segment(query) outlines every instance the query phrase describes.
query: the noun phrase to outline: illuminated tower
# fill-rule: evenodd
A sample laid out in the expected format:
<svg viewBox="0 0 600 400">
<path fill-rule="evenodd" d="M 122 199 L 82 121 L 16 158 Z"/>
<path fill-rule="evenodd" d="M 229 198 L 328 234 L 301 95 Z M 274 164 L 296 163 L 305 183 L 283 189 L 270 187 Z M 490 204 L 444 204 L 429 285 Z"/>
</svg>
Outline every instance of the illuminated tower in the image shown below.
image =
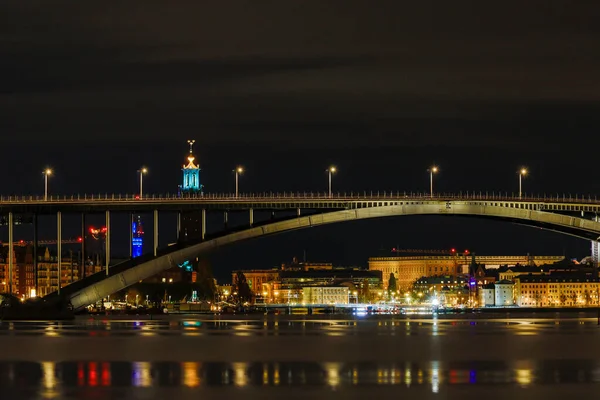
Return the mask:
<svg viewBox="0 0 600 400">
<path fill-rule="evenodd" d="M 203 186 L 200 182 L 200 166 L 194 163 L 196 159 L 193 153 L 193 145 L 195 142 L 195 140 L 187 140 L 190 147 L 189 154 L 187 158 L 187 164 L 184 164 L 182 169 L 183 175 L 183 181 L 180 189 L 182 193 L 201 193 Z"/>
<path fill-rule="evenodd" d="M 202 194 L 203 185 L 200 182 L 200 165 L 193 163 L 196 159 L 193 153 L 193 145 L 196 140 L 188 140 L 189 147 L 189 153 L 187 159 L 188 163 L 183 165 L 182 171 L 183 173 L 183 181 L 181 186 L 180 184 L 180 194 L 185 195 Z M 201 232 L 202 214 L 200 211 L 181 213 L 181 225 L 180 240 L 187 241 L 197 241 L 202 240 Z"/>
<path fill-rule="evenodd" d="M 143 237 L 144 233 L 140 214 L 134 217 L 132 224 L 132 244 L 131 242 L 132 248 L 132 258 L 138 257 L 143 254 Z"/>
</svg>

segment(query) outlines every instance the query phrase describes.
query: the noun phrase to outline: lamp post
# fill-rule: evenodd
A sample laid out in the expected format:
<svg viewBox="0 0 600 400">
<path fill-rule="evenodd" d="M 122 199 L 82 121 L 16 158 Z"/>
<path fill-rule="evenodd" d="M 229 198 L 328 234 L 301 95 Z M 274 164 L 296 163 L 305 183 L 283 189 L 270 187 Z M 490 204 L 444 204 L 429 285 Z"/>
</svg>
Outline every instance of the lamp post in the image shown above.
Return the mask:
<svg viewBox="0 0 600 400">
<path fill-rule="evenodd" d="M 427 170 L 430 172 L 430 196 L 433 197 L 433 175 L 438 172 L 438 167 L 434 165 Z"/>
<path fill-rule="evenodd" d="M 239 196 L 239 175 L 243 173 L 244 171 L 243 167 L 239 166 L 237 167 L 236 167 L 234 171 L 235 173 L 235 197 L 238 198 Z"/>
<path fill-rule="evenodd" d="M 139 195 L 140 199 L 142 199 L 143 193 L 143 175 L 147 173 L 148 171 L 149 170 L 145 167 L 143 167 L 139 170 L 138 170 L 140 181 L 139 191 Z"/>
<path fill-rule="evenodd" d="M 48 176 L 52 174 L 52 170 L 49 168 L 47 168 L 47 169 L 43 171 L 45 184 L 44 196 L 44 200 L 47 201 L 48 197 Z"/>
<path fill-rule="evenodd" d="M 526 168 L 521 168 L 518 174 L 519 174 L 519 198 L 522 198 L 522 179 L 528 172 Z"/>
<path fill-rule="evenodd" d="M 325 171 L 328 172 L 328 195 L 330 199 L 332 196 L 332 176 L 337 170 L 335 166 L 331 166 Z"/>
</svg>

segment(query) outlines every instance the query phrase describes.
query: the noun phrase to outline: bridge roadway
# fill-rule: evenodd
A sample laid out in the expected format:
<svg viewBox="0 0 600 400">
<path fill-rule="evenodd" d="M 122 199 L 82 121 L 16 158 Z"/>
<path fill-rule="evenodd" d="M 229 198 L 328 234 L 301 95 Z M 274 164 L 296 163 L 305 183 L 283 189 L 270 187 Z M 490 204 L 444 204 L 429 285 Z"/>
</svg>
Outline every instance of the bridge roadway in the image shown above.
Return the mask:
<svg viewBox="0 0 600 400">
<path fill-rule="evenodd" d="M 458 199 L 449 197 L 431 199 L 426 196 L 415 198 L 381 197 L 374 198 L 313 198 L 299 201 L 295 198 L 278 201 L 290 207 L 324 208 L 320 214 L 287 216 L 278 220 L 261 221 L 224 232 L 205 236 L 204 240 L 193 243 L 179 243 L 173 246 L 157 250 L 156 256 L 147 255 L 110 267 L 108 273 L 102 272 L 62 288 L 60 297 L 56 293 L 49 296 L 46 300 L 60 299 L 71 304 L 74 309 L 80 309 L 124 288 L 214 249 L 237 242 L 303 228 L 316 227 L 322 225 L 363 219 L 415 215 L 469 216 L 501 220 L 554 231 L 594 241 L 600 239 L 600 223 L 597 216 L 600 206 L 597 201 L 587 200 L 556 201 L 552 199 L 537 199 L 463 198 Z M 277 204 L 271 199 L 229 199 L 223 201 L 232 204 L 245 204 L 246 208 L 258 204 Z M 196 204 L 205 205 L 214 203 L 202 203 L 196 198 Z M 147 204 L 158 200 L 147 199 Z M 176 200 L 172 202 L 192 200 Z M 337 207 L 342 209 L 331 211 Z"/>
<path fill-rule="evenodd" d="M 234 195 L 228 194 L 179 195 L 173 194 L 160 195 L 152 194 L 146 195 L 142 198 L 130 194 L 72 195 L 49 196 L 47 200 L 38 196 L 0 196 L 0 214 L 12 213 L 17 214 L 43 214 L 77 212 L 90 213 L 107 211 L 122 212 L 167 211 L 190 211 L 203 209 L 207 211 L 264 210 L 268 211 L 306 209 L 357 209 L 373 207 L 426 204 L 445 202 L 469 202 L 473 205 L 493 206 L 554 212 L 573 212 L 600 213 L 600 201 L 596 197 L 563 195 L 547 196 L 524 196 L 520 198 L 513 195 L 478 192 L 436 194 L 432 197 L 428 194 L 393 191 L 383 192 L 338 193 L 330 197 L 325 193 L 259 193 Z"/>
</svg>

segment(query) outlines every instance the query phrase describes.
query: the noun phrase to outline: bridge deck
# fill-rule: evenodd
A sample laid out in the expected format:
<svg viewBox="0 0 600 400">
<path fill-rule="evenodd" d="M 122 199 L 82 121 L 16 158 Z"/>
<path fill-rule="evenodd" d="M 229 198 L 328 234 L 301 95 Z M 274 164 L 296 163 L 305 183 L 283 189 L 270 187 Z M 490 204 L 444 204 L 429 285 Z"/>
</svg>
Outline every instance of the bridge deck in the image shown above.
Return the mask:
<svg viewBox="0 0 600 400">
<path fill-rule="evenodd" d="M 0 213 L 52 213 L 57 211 L 70 212 L 99 212 L 109 210 L 117 212 L 139 212 L 152 210 L 169 211 L 180 211 L 206 209 L 208 211 L 218 210 L 225 211 L 246 210 L 250 209 L 263 210 L 328 209 L 352 209 L 393 205 L 469 202 L 471 204 L 535 210 L 577 212 L 600 212 L 600 200 L 587 196 L 529 196 L 520 198 L 514 196 L 479 193 L 437 194 L 432 197 L 426 194 L 421 194 L 398 192 L 380 192 L 371 194 L 363 193 L 351 193 L 337 194 L 331 197 L 321 193 L 270 193 L 246 194 L 238 196 L 210 194 L 189 196 L 168 195 L 148 195 L 141 199 L 133 195 L 108 194 L 97 195 L 52 196 L 47 200 L 34 196 L 9 196 L 0 197 Z"/>
</svg>

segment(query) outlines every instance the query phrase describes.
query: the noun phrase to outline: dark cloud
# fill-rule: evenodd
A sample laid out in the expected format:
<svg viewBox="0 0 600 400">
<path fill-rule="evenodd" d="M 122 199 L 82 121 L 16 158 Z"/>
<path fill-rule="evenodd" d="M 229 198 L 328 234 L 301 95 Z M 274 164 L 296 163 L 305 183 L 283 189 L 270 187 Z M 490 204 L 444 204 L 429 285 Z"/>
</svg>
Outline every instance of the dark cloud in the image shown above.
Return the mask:
<svg viewBox="0 0 600 400">
<path fill-rule="evenodd" d="M 343 1 L 297 2 L 241 1 L 219 3 L 135 1 L 101 6 L 86 4 L 5 1 L 0 47 L 2 54 L 0 97 L 0 126 L 8 137 L 33 138 L 41 135 L 76 140 L 102 135 L 109 140 L 184 138 L 197 131 L 207 142 L 261 140 L 288 141 L 299 146 L 311 145 L 317 135 L 325 145 L 334 145 L 342 138 L 360 146 L 362 136 L 369 136 L 366 142 L 503 146 L 568 127 L 575 138 L 584 139 L 596 124 L 600 97 L 598 7 L 590 2 L 510 2 L 494 5 L 469 2 L 403 4 L 393 1 Z"/>
</svg>

